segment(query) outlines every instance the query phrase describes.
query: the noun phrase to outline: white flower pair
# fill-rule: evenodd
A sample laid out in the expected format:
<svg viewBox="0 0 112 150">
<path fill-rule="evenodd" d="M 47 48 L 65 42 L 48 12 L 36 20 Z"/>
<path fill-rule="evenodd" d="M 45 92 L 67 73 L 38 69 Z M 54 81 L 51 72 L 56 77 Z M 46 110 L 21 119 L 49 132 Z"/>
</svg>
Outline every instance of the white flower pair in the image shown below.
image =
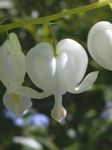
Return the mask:
<svg viewBox="0 0 112 150">
<path fill-rule="evenodd" d="M 31 107 L 31 98 L 39 99 L 47 97 L 54 94 L 55 99 L 55 103 L 51 113 L 52 117 L 59 122 L 60 122 L 64 119 L 66 115 L 66 111 L 62 104 L 62 97 L 66 92 L 75 93 L 80 93 L 87 90 L 91 88 L 97 77 L 99 71 L 95 71 L 89 74 L 83 79 L 87 68 L 88 62 L 88 58 L 86 53 L 83 47 L 77 42 L 71 39 L 63 39 L 57 44 L 56 49 L 57 56 L 54 56 L 54 51 L 52 46 L 48 43 L 44 42 L 38 44 L 27 53 L 26 59 L 21 50 L 21 47 L 18 40 L 16 35 L 12 32 L 9 37 L 5 42 L 0 48 L 0 79 L 3 83 L 6 86 L 7 90 L 3 98 L 4 105 L 9 109 L 16 113 L 16 115 L 21 115 L 27 108 Z M 96 55 L 100 53 L 94 52 L 91 51 L 97 51 L 103 42 L 99 44 L 96 39 L 105 38 L 105 34 L 103 34 L 104 30 L 101 31 L 101 36 L 100 38 L 100 28 L 95 30 L 94 27 L 90 31 L 88 39 L 88 45 L 90 53 L 94 58 L 98 57 L 97 58 L 101 60 L 100 62 L 106 62 Z M 22 85 L 26 71 L 34 84 L 44 91 L 40 93 L 28 87 L 23 87 Z M 106 42 L 102 47 L 104 52 L 100 54 L 101 56 L 108 47 L 108 53 L 110 47 L 106 46 Z M 108 60 L 108 68 L 110 63 L 111 65 L 111 60 Z M 108 57 L 109 54 L 105 55 Z M 110 68 L 112 69 L 112 64 Z M 94 40 L 94 36 L 96 36 L 95 38 Z M 97 36 L 98 32 L 99 35 Z M 112 50 L 111 55 L 112 57 Z M 105 27 L 105 21 L 104 24 Z"/>
</svg>

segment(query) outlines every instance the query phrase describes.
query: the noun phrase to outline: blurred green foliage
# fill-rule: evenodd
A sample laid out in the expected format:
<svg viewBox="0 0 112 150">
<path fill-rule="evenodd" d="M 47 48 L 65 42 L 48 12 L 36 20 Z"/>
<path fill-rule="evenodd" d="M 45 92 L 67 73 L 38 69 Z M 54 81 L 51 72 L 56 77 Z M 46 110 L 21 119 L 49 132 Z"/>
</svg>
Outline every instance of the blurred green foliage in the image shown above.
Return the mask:
<svg viewBox="0 0 112 150">
<path fill-rule="evenodd" d="M 50 125 L 46 127 L 31 126 L 29 125 L 21 127 L 17 127 L 11 120 L 4 117 L 2 112 L 4 108 L 2 101 L 2 97 L 5 91 L 5 87 L 0 82 L 0 99 L 1 97 L 0 106 L 0 150 L 32 150 L 34 149 L 23 144 L 19 144 L 14 142 L 13 137 L 18 136 L 31 137 L 41 144 L 43 150 L 112 150 L 112 109 L 111 105 L 112 101 L 112 72 L 103 69 L 97 64 L 89 57 L 89 63 L 87 72 L 94 70 L 100 70 L 99 76 L 92 91 L 83 93 L 78 95 L 73 95 L 68 93 L 63 97 L 64 99 L 63 103 L 68 112 L 67 118 L 60 124 L 53 120 L 50 115 L 50 112 L 53 106 L 53 97 L 42 99 L 44 100 L 33 100 L 33 108 L 38 112 L 43 113 L 49 116 L 50 120 Z M 20 40 L 25 55 L 31 47 L 32 48 L 36 43 L 43 41 L 53 42 L 50 28 L 49 26 L 51 25 L 56 37 L 57 41 L 64 38 L 71 38 L 76 40 L 79 42 L 87 49 L 87 38 L 88 32 L 92 25 L 97 22 L 102 20 L 106 20 L 111 22 L 112 13 L 110 8 L 107 5 L 106 7 L 84 13 L 80 12 L 79 14 L 75 15 L 67 16 L 53 22 L 41 25 L 29 26 L 26 25 L 22 28 L 15 29 L 8 32 L 15 32 L 18 36 Z M 0 23 L 4 24 L 16 21 L 20 19 L 32 18 L 36 17 L 49 15 L 64 10 L 80 6 L 94 2 L 94 0 L 37 0 L 39 1 L 34 0 L 0 0 Z M 27 75 L 24 84 L 38 90 L 31 82 Z M 0 36 L 0 45 L 7 37 L 7 33 L 2 33 Z"/>
</svg>

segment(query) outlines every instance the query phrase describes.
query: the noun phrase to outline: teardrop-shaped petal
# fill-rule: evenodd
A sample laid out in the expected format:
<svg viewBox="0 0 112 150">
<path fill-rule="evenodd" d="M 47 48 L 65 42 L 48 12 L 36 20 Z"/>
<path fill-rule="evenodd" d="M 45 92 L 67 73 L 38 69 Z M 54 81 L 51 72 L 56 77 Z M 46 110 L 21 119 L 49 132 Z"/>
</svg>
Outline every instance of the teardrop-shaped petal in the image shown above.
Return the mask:
<svg viewBox="0 0 112 150">
<path fill-rule="evenodd" d="M 25 97 L 29 97 L 35 99 L 40 99 L 45 98 L 51 95 L 51 93 L 44 92 L 40 93 L 39 92 L 34 90 L 34 89 L 28 87 L 18 86 L 14 86 L 16 85 L 12 86 L 9 90 L 9 92 L 11 92 L 15 93 L 19 95 L 21 95 Z"/>
<path fill-rule="evenodd" d="M 38 44 L 33 48 L 29 51 L 26 57 L 26 64 L 27 72 L 30 78 L 35 85 L 42 89 L 46 92 L 52 93 L 54 92 L 52 92 L 55 86 L 55 80 L 56 64 L 56 60 L 53 55 L 53 47 L 48 43 L 41 43 L 39 44 Z"/>
<path fill-rule="evenodd" d="M 88 90 L 92 88 L 93 85 L 97 78 L 99 71 L 96 71 L 89 73 L 77 87 L 76 86 L 73 93 L 81 93 Z"/>
<path fill-rule="evenodd" d="M 51 115 L 56 121 L 61 122 L 62 122 L 65 117 L 66 117 L 67 113 L 65 109 L 62 105 L 62 95 L 55 95 L 55 103 L 53 108 L 51 112 Z"/>
<path fill-rule="evenodd" d="M 9 39 L 6 40 L 0 48 L 0 79 L 6 87 L 11 83 L 19 85 L 21 85 L 24 79 L 25 73 L 26 72 L 25 69 L 25 57 L 21 50 L 21 46 L 20 45 L 17 37 L 16 34 L 12 33 L 10 34 L 9 35 Z"/>
<path fill-rule="evenodd" d="M 112 24 L 106 21 L 102 21 L 97 23 L 91 28 L 90 32 L 89 30 L 88 39 L 88 49 L 90 54 L 97 63 L 103 67 L 109 70 L 112 70 Z"/>
<path fill-rule="evenodd" d="M 87 66 L 88 62 L 88 58 L 84 48 L 77 42 L 71 39 L 63 39 L 65 40 L 61 40 L 57 45 L 57 51 L 58 55 L 57 60 L 57 65 L 58 75 L 60 79 L 61 84 L 67 89 L 65 90 L 71 92 L 74 88 L 82 79 L 86 71 Z"/>
<path fill-rule="evenodd" d="M 15 50 L 17 52 L 22 52 L 21 46 L 18 39 L 17 35 L 15 33 L 11 33 L 8 35 L 9 37 L 10 46 L 11 44 L 12 46 Z"/>
<path fill-rule="evenodd" d="M 11 93 L 5 93 L 5 95 L 3 97 L 3 102 L 6 108 L 11 111 L 15 113 L 17 115 L 15 116 L 19 116 L 22 115 L 25 111 L 26 110 L 32 106 L 32 103 L 30 98 L 18 95 L 19 94 Z"/>
</svg>

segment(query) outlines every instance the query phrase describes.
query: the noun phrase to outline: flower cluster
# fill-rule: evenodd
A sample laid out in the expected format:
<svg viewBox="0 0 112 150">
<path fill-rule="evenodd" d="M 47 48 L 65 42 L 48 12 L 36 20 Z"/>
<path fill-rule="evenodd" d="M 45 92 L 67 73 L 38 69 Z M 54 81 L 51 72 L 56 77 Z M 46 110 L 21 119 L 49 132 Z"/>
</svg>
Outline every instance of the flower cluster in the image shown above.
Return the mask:
<svg viewBox="0 0 112 150">
<path fill-rule="evenodd" d="M 91 88 L 93 84 L 96 80 L 98 75 L 98 71 L 91 72 L 84 78 L 86 71 L 88 63 L 88 58 L 85 50 L 79 43 L 74 40 L 70 39 L 64 39 L 57 43 L 55 50 L 52 45 L 46 42 L 39 43 L 28 52 L 26 56 L 22 52 L 20 44 L 16 34 L 10 33 L 8 38 L 3 44 L 0 48 L 0 79 L 6 88 L 6 92 L 3 97 L 3 100 L 5 107 L 12 111 L 17 115 L 23 114 L 31 105 L 31 98 L 40 99 L 54 95 L 55 102 L 53 108 L 51 112 L 52 117 L 60 123 L 65 117 L 67 113 L 65 109 L 62 104 L 62 99 L 63 95 L 67 92 L 74 93 L 80 93 L 85 91 Z M 106 21 L 102 21 L 94 25 L 89 32 L 88 39 L 88 49 L 90 53 L 94 60 L 102 66 L 107 69 L 112 70 L 112 60 L 111 62 L 112 54 L 112 24 Z M 40 93 L 28 87 L 22 86 L 22 84 L 24 81 L 24 77 L 27 72 L 32 82 L 44 92 Z"/>
</svg>

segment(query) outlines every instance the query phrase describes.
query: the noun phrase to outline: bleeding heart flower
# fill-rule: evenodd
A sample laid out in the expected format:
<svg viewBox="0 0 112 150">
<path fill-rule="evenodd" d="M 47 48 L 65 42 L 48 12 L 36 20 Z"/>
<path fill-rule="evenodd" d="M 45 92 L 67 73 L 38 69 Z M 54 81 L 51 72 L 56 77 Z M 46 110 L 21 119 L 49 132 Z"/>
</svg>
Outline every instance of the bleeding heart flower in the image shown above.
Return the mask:
<svg viewBox="0 0 112 150">
<path fill-rule="evenodd" d="M 21 115 L 27 108 L 31 107 L 31 101 L 29 97 L 18 94 L 15 90 L 18 86 L 21 87 L 22 85 L 23 80 L 24 82 L 24 77 L 26 72 L 25 65 L 25 57 L 21 50 L 21 47 L 17 37 L 16 34 L 12 33 L 9 34 L 9 39 L 6 40 L 0 48 L 0 79 L 6 88 L 7 89 L 5 94 L 3 97 L 3 102 L 6 108 L 12 111 L 17 115 Z"/>
<path fill-rule="evenodd" d="M 31 98 L 43 98 L 47 96 L 47 94 L 45 93 L 39 93 L 36 91 L 28 87 L 23 87 L 22 84 L 24 81 L 24 77 L 26 72 L 25 57 L 21 49 L 21 46 L 17 37 L 15 33 L 10 33 L 9 35 L 9 39 L 6 40 L 0 48 L 0 79 L 6 88 L 7 89 L 6 92 L 3 97 L 3 102 L 6 108 L 10 110 L 16 114 L 17 116 L 21 115 L 32 105 Z"/>
<path fill-rule="evenodd" d="M 80 93 L 88 89 L 92 86 L 96 79 L 98 74 L 98 71 L 93 72 L 87 75 L 83 81 L 81 81 L 83 78 L 86 71 L 88 62 L 88 58 L 86 53 L 83 47 L 77 42 L 71 39 L 63 39 L 57 44 L 56 49 L 57 56 L 54 55 L 53 47 L 49 43 L 45 42 L 37 44 L 36 46 L 29 51 L 26 57 L 26 68 L 29 76 L 34 84 L 43 90 L 46 94 L 46 96 L 54 95 L 55 99 L 55 103 L 51 113 L 52 117 L 59 122 L 60 122 L 64 119 L 66 115 L 66 111 L 64 107 L 62 105 L 62 97 L 66 92 L 75 93 Z"/>
<path fill-rule="evenodd" d="M 90 54 L 95 61 L 100 65 L 105 68 L 109 70 L 112 70 L 112 24 L 106 21 L 103 21 L 99 22 L 94 25 L 89 32 L 88 37 L 88 49 Z"/>
</svg>

